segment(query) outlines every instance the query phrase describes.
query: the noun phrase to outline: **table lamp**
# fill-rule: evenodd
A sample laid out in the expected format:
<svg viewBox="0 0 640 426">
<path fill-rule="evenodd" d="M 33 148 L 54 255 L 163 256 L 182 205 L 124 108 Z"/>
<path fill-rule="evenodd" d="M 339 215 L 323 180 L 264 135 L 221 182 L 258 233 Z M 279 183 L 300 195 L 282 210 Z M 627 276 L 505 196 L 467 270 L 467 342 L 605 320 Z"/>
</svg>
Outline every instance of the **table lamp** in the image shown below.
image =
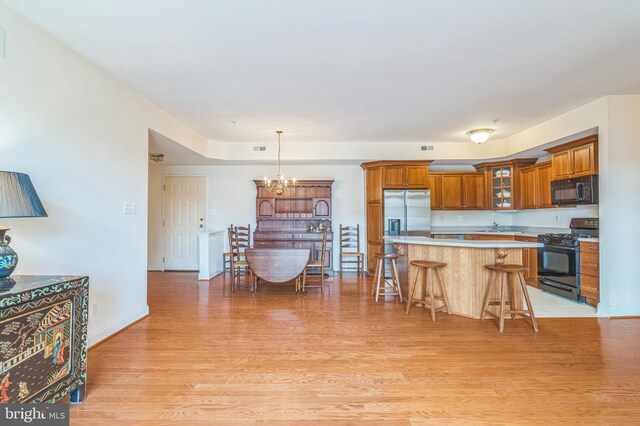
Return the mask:
<svg viewBox="0 0 640 426">
<path fill-rule="evenodd" d="M 39 217 L 46 217 L 47 214 L 27 174 L 4 171 L 0 171 L 0 218 Z M 12 280 L 9 277 L 16 267 L 18 261 L 18 257 L 14 250 L 9 246 L 11 239 L 9 236 L 5 235 L 9 228 L 0 226 L 0 286 L 4 285 L 12 284 Z"/>
</svg>

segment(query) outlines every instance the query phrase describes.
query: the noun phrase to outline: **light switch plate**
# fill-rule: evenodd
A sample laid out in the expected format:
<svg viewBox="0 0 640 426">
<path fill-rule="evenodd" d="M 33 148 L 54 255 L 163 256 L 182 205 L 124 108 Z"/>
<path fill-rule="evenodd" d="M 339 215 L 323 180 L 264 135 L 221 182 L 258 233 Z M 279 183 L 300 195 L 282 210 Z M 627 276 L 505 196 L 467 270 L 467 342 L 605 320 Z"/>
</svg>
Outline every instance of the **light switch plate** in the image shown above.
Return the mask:
<svg viewBox="0 0 640 426">
<path fill-rule="evenodd" d="M 127 215 L 135 215 L 137 212 L 137 207 L 136 203 L 124 203 L 124 214 Z"/>
</svg>

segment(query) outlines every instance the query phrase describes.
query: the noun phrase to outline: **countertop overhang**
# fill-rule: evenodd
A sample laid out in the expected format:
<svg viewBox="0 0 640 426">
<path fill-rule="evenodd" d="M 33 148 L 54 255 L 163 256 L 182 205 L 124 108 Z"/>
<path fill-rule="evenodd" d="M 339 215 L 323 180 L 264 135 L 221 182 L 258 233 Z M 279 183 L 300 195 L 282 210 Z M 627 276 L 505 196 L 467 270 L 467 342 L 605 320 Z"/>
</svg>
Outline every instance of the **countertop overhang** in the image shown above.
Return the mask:
<svg viewBox="0 0 640 426">
<path fill-rule="evenodd" d="M 544 246 L 543 244 L 534 242 L 503 240 L 470 240 L 448 239 L 436 239 L 428 237 L 416 236 L 384 236 L 385 241 L 401 244 L 429 245 L 436 246 L 458 247 L 471 248 L 502 248 L 506 249 L 513 248 L 540 248 Z"/>
</svg>

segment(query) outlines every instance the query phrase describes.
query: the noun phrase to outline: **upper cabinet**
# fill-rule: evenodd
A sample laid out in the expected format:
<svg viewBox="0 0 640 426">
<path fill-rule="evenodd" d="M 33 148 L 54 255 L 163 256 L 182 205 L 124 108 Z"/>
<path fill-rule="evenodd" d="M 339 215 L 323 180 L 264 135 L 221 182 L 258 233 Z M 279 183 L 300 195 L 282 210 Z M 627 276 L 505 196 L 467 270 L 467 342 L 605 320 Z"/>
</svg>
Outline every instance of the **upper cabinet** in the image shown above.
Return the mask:
<svg viewBox="0 0 640 426">
<path fill-rule="evenodd" d="M 421 188 L 426 188 L 428 183 L 428 165 L 418 165 L 414 164 L 410 165 L 394 164 L 391 164 L 383 166 L 383 187 L 387 189 Z"/>
<path fill-rule="evenodd" d="M 546 151 L 552 154 L 552 180 L 570 178 L 598 173 L 598 168 L 597 135 L 592 135 L 575 141 L 547 149 Z"/>
<path fill-rule="evenodd" d="M 431 192 L 431 210 L 480 210 L 486 208 L 486 185 L 484 173 L 446 173 L 430 173 L 428 187 Z"/>
<path fill-rule="evenodd" d="M 474 165 L 477 170 L 485 173 L 486 177 L 487 191 L 488 196 L 486 202 L 490 210 L 512 210 L 516 208 L 522 195 L 518 181 L 520 177 L 520 169 L 536 163 L 536 158 L 525 158 L 496 162 L 487 162 Z"/>
<path fill-rule="evenodd" d="M 442 185 L 442 175 L 438 174 L 430 173 L 428 178 L 428 182 L 427 187 L 430 191 L 431 209 L 434 210 L 443 210 Z"/>
<path fill-rule="evenodd" d="M 366 192 L 367 202 L 369 203 L 373 202 L 378 203 L 382 203 L 383 198 L 382 185 L 382 166 L 377 166 L 366 169 Z"/>
<path fill-rule="evenodd" d="M 518 208 L 525 209 L 551 208 L 556 206 L 552 205 L 551 198 L 551 188 L 552 166 L 551 162 L 546 162 L 523 168 L 520 170 L 519 183 L 519 203 Z"/>
</svg>

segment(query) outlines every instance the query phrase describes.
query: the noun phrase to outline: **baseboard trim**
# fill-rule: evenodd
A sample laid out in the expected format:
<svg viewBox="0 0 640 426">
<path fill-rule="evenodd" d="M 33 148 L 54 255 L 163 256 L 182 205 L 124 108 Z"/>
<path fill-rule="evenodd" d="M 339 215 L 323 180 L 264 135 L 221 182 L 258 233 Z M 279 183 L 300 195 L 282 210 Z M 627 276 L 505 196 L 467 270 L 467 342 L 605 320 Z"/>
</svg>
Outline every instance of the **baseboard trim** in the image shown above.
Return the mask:
<svg viewBox="0 0 640 426">
<path fill-rule="evenodd" d="M 614 318 L 621 318 L 636 317 L 640 316 L 640 306 L 612 306 L 600 304 L 598 306 L 598 316 Z"/>
<path fill-rule="evenodd" d="M 162 264 L 158 264 L 156 265 L 148 265 L 147 271 L 163 271 L 164 269 L 163 265 Z"/>
<path fill-rule="evenodd" d="M 149 308 L 147 304 L 145 306 L 98 330 L 88 335 L 88 346 L 90 348 L 100 343 L 115 334 L 149 315 Z"/>
</svg>

